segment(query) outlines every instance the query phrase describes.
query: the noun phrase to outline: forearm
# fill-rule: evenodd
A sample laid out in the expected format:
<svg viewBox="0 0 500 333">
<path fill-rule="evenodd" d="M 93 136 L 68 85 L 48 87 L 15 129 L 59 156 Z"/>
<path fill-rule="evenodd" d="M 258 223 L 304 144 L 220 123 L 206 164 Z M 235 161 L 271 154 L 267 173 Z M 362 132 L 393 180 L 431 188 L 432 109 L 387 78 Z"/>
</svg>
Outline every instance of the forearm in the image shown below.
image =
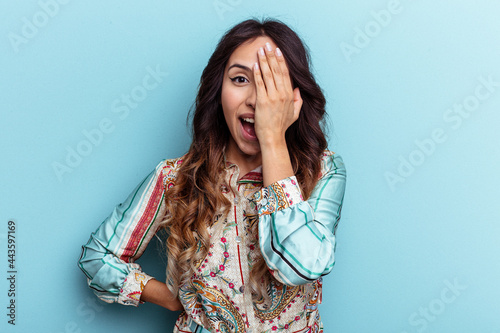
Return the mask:
<svg viewBox="0 0 500 333">
<path fill-rule="evenodd" d="M 263 186 L 268 186 L 277 181 L 293 176 L 294 174 L 290 158 L 285 139 L 280 140 L 276 140 L 272 142 L 270 141 L 263 144 L 261 143 L 263 178 Z"/>
<path fill-rule="evenodd" d="M 147 283 L 144 288 L 141 295 L 141 301 L 146 302 L 153 303 L 161 306 L 169 310 L 174 311 L 179 311 L 183 309 L 182 305 L 176 296 L 175 298 L 168 288 L 166 284 L 154 279 L 150 279 Z"/>
</svg>

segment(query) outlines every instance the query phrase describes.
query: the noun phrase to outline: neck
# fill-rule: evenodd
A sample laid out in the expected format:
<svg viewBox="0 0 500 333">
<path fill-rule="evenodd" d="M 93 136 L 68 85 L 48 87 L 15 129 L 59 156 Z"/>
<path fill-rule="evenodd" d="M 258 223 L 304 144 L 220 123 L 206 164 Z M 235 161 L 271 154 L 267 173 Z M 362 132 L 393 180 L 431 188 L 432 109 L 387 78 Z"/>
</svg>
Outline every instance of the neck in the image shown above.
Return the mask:
<svg viewBox="0 0 500 333">
<path fill-rule="evenodd" d="M 250 155 L 244 154 L 233 142 L 234 146 L 230 143 L 226 149 L 225 154 L 227 161 L 237 165 L 239 169 L 239 179 L 245 175 L 249 172 L 261 165 L 262 165 L 262 157 L 261 153 L 254 155 Z"/>
</svg>

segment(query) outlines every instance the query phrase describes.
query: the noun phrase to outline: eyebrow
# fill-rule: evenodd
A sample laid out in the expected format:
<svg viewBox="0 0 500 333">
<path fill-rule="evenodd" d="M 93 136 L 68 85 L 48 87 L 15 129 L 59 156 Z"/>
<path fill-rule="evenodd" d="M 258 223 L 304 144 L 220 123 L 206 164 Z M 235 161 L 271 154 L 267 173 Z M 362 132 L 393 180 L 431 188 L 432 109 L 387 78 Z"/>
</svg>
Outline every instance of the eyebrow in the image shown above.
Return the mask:
<svg viewBox="0 0 500 333">
<path fill-rule="evenodd" d="M 251 72 L 252 71 L 249 67 L 239 64 L 235 64 L 231 65 L 228 69 L 228 72 L 231 68 L 235 67 L 240 68 L 247 71 Z"/>
</svg>

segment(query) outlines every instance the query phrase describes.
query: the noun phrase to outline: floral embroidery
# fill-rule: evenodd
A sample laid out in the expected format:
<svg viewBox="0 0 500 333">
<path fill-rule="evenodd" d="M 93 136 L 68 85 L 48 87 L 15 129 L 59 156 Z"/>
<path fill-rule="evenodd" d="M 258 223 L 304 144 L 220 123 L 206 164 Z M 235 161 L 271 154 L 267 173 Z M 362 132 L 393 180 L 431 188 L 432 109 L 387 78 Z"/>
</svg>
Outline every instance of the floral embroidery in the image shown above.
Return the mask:
<svg viewBox="0 0 500 333">
<path fill-rule="evenodd" d="M 177 158 L 179 159 L 170 160 L 166 160 L 166 162 L 164 166 L 162 171 L 163 175 L 163 186 L 165 190 L 167 190 L 174 186 L 177 171 L 178 171 L 182 162 L 182 158 Z"/>
<path fill-rule="evenodd" d="M 256 317 L 262 320 L 271 320 L 277 318 L 281 313 L 286 312 L 286 308 L 290 306 L 293 303 L 295 303 L 294 298 L 298 295 L 300 288 L 299 286 L 293 287 L 288 286 L 275 282 L 270 285 L 268 293 L 270 297 L 271 304 L 260 303 L 254 304 L 255 313 Z"/>
<path fill-rule="evenodd" d="M 260 215 L 268 215 L 280 210 L 287 208 L 296 203 L 303 201 L 303 198 L 295 177 L 293 176 L 272 184 L 262 189 L 253 196 L 256 203 L 258 211 Z"/>
<path fill-rule="evenodd" d="M 222 291 L 212 287 L 199 280 L 193 280 L 191 284 L 196 293 L 198 298 L 201 299 L 201 305 L 204 309 L 204 313 L 210 322 L 212 327 L 221 332 L 230 332 L 241 333 L 245 332 L 245 325 L 242 316 L 239 312 L 237 307 L 233 305 L 233 303 L 229 301 Z"/>
<path fill-rule="evenodd" d="M 146 284 L 150 280 L 154 278 L 138 270 L 132 270 L 125 279 L 123 286 L 120 290 L 119 303 L 126 305 L 134 305 L 136 306 L 140 303 L 144 303 L 140 299 L 143 290 Z"/>
<path fill-rule="evenodd" d="M 217 278 L 221 281 L 225 283 L 229 288 L 233 297 L 236 295 L 243 293 L 235 288 L 235 282 L 229 277 L 224 274 L 226 268 L 229 264 L 230 259 L 229 248 L 229 244 L 224 236 L 220 238 L 221 257 L 222 261 L 215 269 L 210 271 L 207 266 L 203 265 L 202 268 L 208 268 L 201 273 L 201 277 L 207 280 L 211 278 Z M 226 225 L 224 229 L 226 233 L 230 228 Z M 211 257 L 214 255 L 210 251 L 207 256 Z M 207 258 L 204 260 L 208 262 Z M 201 271 L 201 269 L 198 270 Z"/>
</svg>

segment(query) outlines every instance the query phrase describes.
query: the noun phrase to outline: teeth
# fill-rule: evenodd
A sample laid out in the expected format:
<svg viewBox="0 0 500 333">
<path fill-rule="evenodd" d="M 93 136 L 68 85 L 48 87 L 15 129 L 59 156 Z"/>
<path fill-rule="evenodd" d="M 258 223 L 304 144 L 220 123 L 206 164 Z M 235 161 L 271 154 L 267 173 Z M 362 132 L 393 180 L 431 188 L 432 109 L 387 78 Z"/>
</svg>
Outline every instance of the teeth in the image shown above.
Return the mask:
<svg viewBox="0 0 500 333">
<path fill-rule="evenodd" d="M 243 118 L 243 120 L 250 123 L 254 123 L 255 122 L 253 118 Z"/>
</svg>

